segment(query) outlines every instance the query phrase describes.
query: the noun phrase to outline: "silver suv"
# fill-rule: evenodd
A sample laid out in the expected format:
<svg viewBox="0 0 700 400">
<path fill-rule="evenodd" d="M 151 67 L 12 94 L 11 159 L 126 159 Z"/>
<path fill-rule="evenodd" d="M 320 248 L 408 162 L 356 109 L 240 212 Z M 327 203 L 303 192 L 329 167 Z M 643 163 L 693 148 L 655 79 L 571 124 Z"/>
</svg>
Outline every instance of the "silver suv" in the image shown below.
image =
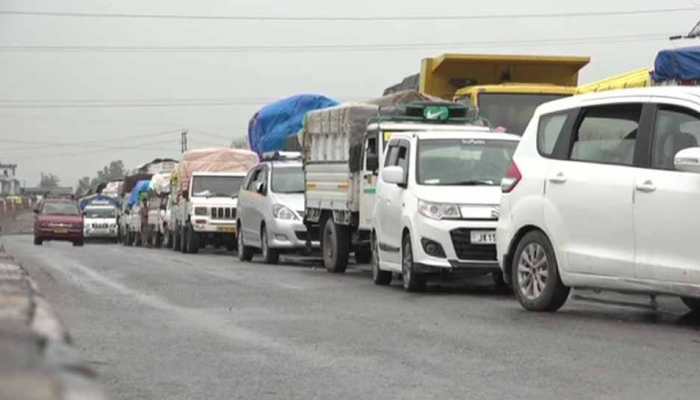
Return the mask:
<svg viewBox="0 0 700 400">
<path fill-rule="evenodd" d="M 263 155 L 262 162 L 248 172 L 239 194 L 237 226 L 238 236 L 238 253 L 240 261 L 250 261 L 257 250 L 261 252 L 265 263 L 276 264 L 280 253 L 291 252 L 307 252 L 307 229 L 303 223 L 304 211 L 304 193 L 305 185 L 301 157 L 300 153 L 276 152 Z"/>
</svg>

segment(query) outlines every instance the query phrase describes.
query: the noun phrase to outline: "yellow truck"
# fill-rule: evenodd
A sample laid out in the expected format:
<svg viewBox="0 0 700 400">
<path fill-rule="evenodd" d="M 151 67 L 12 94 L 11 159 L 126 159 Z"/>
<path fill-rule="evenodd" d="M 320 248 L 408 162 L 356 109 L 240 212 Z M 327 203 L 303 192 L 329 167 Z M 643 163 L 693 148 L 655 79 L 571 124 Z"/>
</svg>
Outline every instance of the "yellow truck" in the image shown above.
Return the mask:
<svg viewBox="0 0 700 400">
<path fill-rule="evenodd" d="M 634 88 L 647 87 L 652 85 L 652 71 L 648 68 L 642 68 L 614 76 L 588 84 L 577 87 L 576 94 L 578 95 L 618 89 Z"/>
<path fill-rule="evenodd" d="M 406 78 L 402 83 L 387 89 L 385 94 L 408 89 L 417 89 L 422 93 L 467 104 L 477 108 L 480 116 L 488 121 L 493 128 L 501 128 L 511 133 L 522 134 L 535 110 L 542 103 L 560 98 L 575 95 L 578 83 L 579 71 L 591 61 L 589 57 L 505 55 L 445 54 L 441 56 L 423 59 L 420 74 Z"/>
</svg>

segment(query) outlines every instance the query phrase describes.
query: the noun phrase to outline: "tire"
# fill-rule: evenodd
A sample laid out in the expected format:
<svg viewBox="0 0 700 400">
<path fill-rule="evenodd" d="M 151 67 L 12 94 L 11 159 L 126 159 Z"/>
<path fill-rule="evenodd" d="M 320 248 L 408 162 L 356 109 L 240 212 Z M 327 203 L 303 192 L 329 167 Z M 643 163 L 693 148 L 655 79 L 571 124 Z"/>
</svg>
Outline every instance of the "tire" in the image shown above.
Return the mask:
<svg viewBox="0 0 700 400">
<path fill-rule="evenodd" d="M 525 235 L 519 242 L 513 257 L 512 272 L 513 289 L 516 297 L 525 310 L 540 312 L 554 312 L 563 306 L 569 295 L 570 289 L 561 282 L 558 269 L 558 264 L 551 244 L 547 237 L 540 231 L 534 231 Z"/>
<path fill-rule="evenodd" d="M 349 235 L 347 226 L 335 224 L 332 217 L 329 217 L 324 224 L 322 236 L 322 249 L 324 265 L 329 273 L 344 273 L 347 267 L 349 247 Z"/>
<path fill-rule="evenodd" d="M 181 239 L 180 230 L 176 227 L 172 232 L 172 241 L 173 239 L 172 245 L 172 249 L 175 251 L 180 251 L 181 249 Z"/>
<path fill-rule="evenodd" d="M 243 240 L 243 236 L 239 227 L 239 232 L 237 236 L 238 252 L 238 259 L 242 262 L 248 262 L 252 260 L 253 256 L 254 249 L 251 247 L 245 245 Z"/>
<path fill-rule="evenodd" d="M 162 247 L 163 243 L 163 236 L 161 233 L 157 232 L 156 231 L 153 235 L 154 238 L 153 243 L 153 247 L 158 249 Z"/>
<path fill-rule="evenodd" d="M 403 286 L 405 291 L 410 292 L 420 292 L 425 290 L 426 284 L 425 276 L 424 277 L 415 272 L 415 265 L 413 261 L 412 242 L 411 244 L 410 234 L 405 234 L 402 240 L 401 258 Z"/>
<path fill-rule="evenodd" d="M 682 297 L 681 299 L 686 306 L 692 311 L 695 312 L 699 312 L 700 310 L 700 298 L 696 298 Z"/>
<path fill-rule="evenodd" d="M 84 246 L 84 240 L 80 239 L 82 240 L 80 240 L 73 242 L 73 246 L 76 247 L 80 247 Z"/>
<path fill-rule="evenodd" d="M 43 244 L 43 240 L 40 238 L 34 237 L 33 243 L 37 246 L 41 246 Z"/>
<path fill-rule="evenodd" d="M 181 227 L 179 231 L 179 236 L 180 238 L 179 243 L 180 245 L 178 249 L 181 253 L 186 253 L 187 251 L 187 240 L 186 231 L 185 227 Z"/>
<path fill-rule="evenodd" d="M 277 264 L 279 261 L 279 252 L 275 249 L 269 247 L 268 240 L 268 236 L 267 231 L 264 225 L 261 231 L 261 249 L 263 260 L 266 264 Z"/>
<path fill-rule="evenodd" d="M 199 234 L 194 231 L 191 226 L 188 226 L 186 230 L 187 231 L 186 240 L 187 247 L 186 249 L 186 253 L 195 254 L 199 252 L 200 245 Z"/>
<path fill-rule="evenodd" d="M 226 250 L 231 252 L 236 250 L 237 246 L 235 237 L 232 241 L 228 242 L 226 242 L 225 246 Z"/>
<path fill-rule="evenodd" d="M 379 256 L 377 242 L 375 235 L 373 233 L 371 241 L 372 245 L 370 254 L 371 254 L 372 275 L 372 279 L 374 284 L 380 286 L 386 286 L 390 284 L 392 280 L 392 275 L 393 275 L 391 271 L 384 271 L 380 269 L 379 264 Z"/>
<path fill-rule="evenodd" d="M 372 247 L 365 245 L 360 246 L 356 246 L 354 253 L 355 257 L 356 264 L 369 264 L 372 260 Z"/>
</svg>

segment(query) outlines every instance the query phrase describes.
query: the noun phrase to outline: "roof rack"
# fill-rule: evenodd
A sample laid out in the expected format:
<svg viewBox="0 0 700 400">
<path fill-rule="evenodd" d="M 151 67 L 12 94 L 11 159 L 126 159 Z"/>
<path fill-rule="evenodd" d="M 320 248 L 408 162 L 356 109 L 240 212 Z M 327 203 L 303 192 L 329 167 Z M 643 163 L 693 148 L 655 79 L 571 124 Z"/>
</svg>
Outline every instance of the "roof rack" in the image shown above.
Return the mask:
<svg viewBox="0 0 700 400">
<path fill-rule="evenodd" d="M 303 155 L 299 152 L 278 151 L 274 151 L 270 152 L 266 152 L 262 154 L 261 161 L 284 161 L 301 160 Z"/>
</svg>

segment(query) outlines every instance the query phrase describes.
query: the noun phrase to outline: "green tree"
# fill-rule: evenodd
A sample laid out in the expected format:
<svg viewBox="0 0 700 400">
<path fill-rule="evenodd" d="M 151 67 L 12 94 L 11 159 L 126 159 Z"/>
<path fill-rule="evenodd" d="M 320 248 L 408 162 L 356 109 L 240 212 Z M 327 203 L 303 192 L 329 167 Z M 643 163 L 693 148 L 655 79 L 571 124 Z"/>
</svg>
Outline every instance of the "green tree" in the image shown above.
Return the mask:
<svg viewBox="0 0 700 400">
<path fill-rule="evenodd" d="M 232 140 L 231 145 L 232 148 L 245 149 L 249 149 L 249 145 L 246 137 L 239 137 Z"/>
<path fill-rule="evenodd" d="M 86 177 L 81 178 L 78 182 L 76 188 L 76 193 L 79 197 L 80 196 L 87 194 L 91 189 L 91 178 L 86 176 Z"/>
</svg>

